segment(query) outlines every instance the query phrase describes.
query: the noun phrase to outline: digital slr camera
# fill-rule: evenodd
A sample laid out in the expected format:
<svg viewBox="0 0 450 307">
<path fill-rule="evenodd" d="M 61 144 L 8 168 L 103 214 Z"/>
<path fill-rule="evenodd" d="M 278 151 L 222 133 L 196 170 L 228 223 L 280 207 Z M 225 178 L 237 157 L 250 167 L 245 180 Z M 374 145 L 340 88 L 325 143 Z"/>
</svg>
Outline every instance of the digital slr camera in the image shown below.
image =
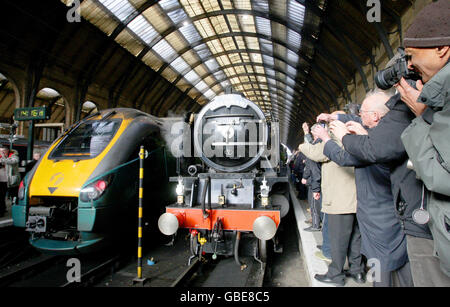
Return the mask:
<svg viewBox="0 0 450 307">
<path fill-rule="evenodd" d="M 378 71 L 375 76 L 375 82 L 378 88 L 385 90 L 390 88 L 400 81 L 403 76 L 407 82 L 412 86 L 415 87 L 416 81 L 422 78 L 414 71 L 408 69 L 408 55 L 406 55 L 403 47 L 399 47 L 397 52 L 401 55 L 391 66 L 383 70 Z"/>
</svg>

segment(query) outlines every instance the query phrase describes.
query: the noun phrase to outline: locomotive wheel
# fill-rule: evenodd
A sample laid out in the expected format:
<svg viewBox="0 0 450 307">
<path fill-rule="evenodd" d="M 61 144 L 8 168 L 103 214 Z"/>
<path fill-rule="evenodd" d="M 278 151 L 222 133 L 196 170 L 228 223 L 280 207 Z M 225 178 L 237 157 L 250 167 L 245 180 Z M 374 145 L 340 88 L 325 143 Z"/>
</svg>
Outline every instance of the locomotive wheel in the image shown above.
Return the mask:
<svg viewBox="0 0 450 307">
<path fill-rule="evenodd" d="M 190 247 L 191 255 L 194 256 L 198 256 L 198 245 L 199 245 L 197 236 L 191 236 L 190 241 Z"/>
</svg>

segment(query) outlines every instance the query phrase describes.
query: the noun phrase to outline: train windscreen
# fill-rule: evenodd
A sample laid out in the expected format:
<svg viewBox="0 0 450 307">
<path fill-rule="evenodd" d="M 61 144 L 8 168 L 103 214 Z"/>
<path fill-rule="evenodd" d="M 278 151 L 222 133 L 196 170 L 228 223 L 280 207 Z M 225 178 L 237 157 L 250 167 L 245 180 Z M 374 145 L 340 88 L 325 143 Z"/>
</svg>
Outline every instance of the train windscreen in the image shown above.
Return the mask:
<svg viewBox="0 0 450 307">
<path fill-rule="evenodd" d="M 120 126 L 122 119 L 105 119 L 98 121 L 90 120 L 82 123 L 65 137 L 49 155 L 49 159 L 78 159 L 76 160 L 96 158 L 106 147 L 112 139 Z"/>
</svg>

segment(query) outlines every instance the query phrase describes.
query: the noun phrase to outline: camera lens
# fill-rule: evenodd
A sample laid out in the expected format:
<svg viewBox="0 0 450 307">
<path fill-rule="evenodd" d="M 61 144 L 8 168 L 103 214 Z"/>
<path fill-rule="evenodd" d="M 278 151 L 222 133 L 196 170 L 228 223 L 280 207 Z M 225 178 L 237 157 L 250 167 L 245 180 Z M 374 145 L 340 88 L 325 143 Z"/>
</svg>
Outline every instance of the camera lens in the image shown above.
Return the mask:
<svg viewBox="0 0 450 307">
<path fill-rule="evenodd" d="M 386 90 L 390 88 L 399 81 L 398 74 L 398 73 L 395 68 L 395 66 L 392 66 L 377 72 L 375 76 L 375 82 L 378 88 L 383 89 L 381 90 Z"/>
</svg>

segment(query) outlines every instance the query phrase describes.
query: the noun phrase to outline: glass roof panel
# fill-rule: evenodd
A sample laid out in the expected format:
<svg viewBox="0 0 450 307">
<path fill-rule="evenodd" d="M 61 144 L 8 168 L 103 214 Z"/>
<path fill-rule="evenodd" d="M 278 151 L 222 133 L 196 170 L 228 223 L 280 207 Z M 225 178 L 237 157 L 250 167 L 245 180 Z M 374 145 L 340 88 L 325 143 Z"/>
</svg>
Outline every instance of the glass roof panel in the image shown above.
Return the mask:
<svg viewBox="0 0 450 307">
<path fill-rule="evenodd" d="M 298 62 L 299 58 L 297 54 L 290 50 L 287 50 L 287 60 L 291 62 L 296 63 Z"/>
<path fill-rule="evenodd" d="M 127 17 L 136 12 L 135 8 L 126 0 L 98 0 L 101 4 L 105 6 L 110 12 L 122 22 L 127 19 Z"/>
<path fill-rule="evenodd" d="M 137 15 L 136 18 L 131 21 L 128 25 L 129 29 L 132 31 L 140 38 L 146 43 L 149 44 L 155 39 L 160 37 L 159 33 L 156 31 L 142 15 Z"/>
<path fill-rule="evenodd" d="M 192 23 L 188 23 L 184 25 L 178 30 L 183 34 L 183 35 L 187 41 L 191 44 L 201 40 L 201 37 Z"/>
<path fill-rule="evenodd" d="M 170 64 L 173 68 L 181 74 L 183 74 L 191 68 L 182 57 L 178 57 Z"/>
<path fill-rule="evenodd" d="M 271 25 L 270 20 L 258 16 L 256 17 L 255 18 L 256 22 L 256 26 L 258 30 L 258 32 L 263 34 L 269 37 L 272 36 Z"/>
<path fill-rule="evenodd" d="M 192 84 L 193 84 L 197 83 L 200 79 L 200 78 L 197 73 L 193 70 L 190 71 L 183 77 L 187 80 Z"/>
<path fill-rule="evenodd" d="M 236 15 L 233 15 L 230 14 L 226 15 L 227 18 L 231 27 L 231 31 L 234 32 L 240 32 L 240 27 L 239 29 L 238 21 Z"/>
<path fill-rule="evenodd" d="M 195 87 L 201 92 L 203 92 L 208 88 L 209 88 L 205 82 L 203 81 L 198 82 L 196 85 L 195 83 Z"/>
<path fill-rule="evenodd" d="M 233 2 L 236 9 L 250 10 L 252 9 L 251 5 L 250 0 L 234 0 Z"/>
<path fill-rule="evenodd" d="M 269 12 L 269 0 L 259 0 L 257 1 L 253 1 L 252 6 L 253 4 L 253 9 L 256 10 L 263 12 Z"/>
<path fill-rule="evenodd" d="M 304 5 L 301 4 L 296 1 L 289 1 L 287 7 L 287 9 L 289 21 L 293 23 L 300 29 L 303 25 L 305 14 L 305 9 Z"/>
<path fill-rule="evenodd" d="M 290 29 L 288 29 L 287 35 L 287 39 L 288 45 L 292 46 L 293 47 L 297 50 L 299 50 L 301 45 L 301 37 L 299 33 L 294 31 Z"/>
<path fill-rule="evenodd" d="M 274 61 L 273 57 L 267 55 L 263 55 L 263 59 L 264 63 L 265 63 L 271 66 L 274 66 Z"/>
<path fill-rule="evenodd" d="M 215 32 L 215 34 L 220 34 L 229 33 L 230 31 L 226 23 L 224 16 L 218 16 L 214 17 L 210 17 L 209 20 Z"/>
<path fill-rule="evenodd" d="M 296 76 L 297 70 L 293 67 L 289 65 L 287 65 L 287 70 L 288 74 L 292 76 Z"/>
<path fill-rule="evenodd" d="M 170 62 L 174 60 L 177 56 L 178 55 L 171 45 L 164 39 L 161 39 L 153 48 L 153 50 L 163 58 L 166 62 Z"/>
</svg>

